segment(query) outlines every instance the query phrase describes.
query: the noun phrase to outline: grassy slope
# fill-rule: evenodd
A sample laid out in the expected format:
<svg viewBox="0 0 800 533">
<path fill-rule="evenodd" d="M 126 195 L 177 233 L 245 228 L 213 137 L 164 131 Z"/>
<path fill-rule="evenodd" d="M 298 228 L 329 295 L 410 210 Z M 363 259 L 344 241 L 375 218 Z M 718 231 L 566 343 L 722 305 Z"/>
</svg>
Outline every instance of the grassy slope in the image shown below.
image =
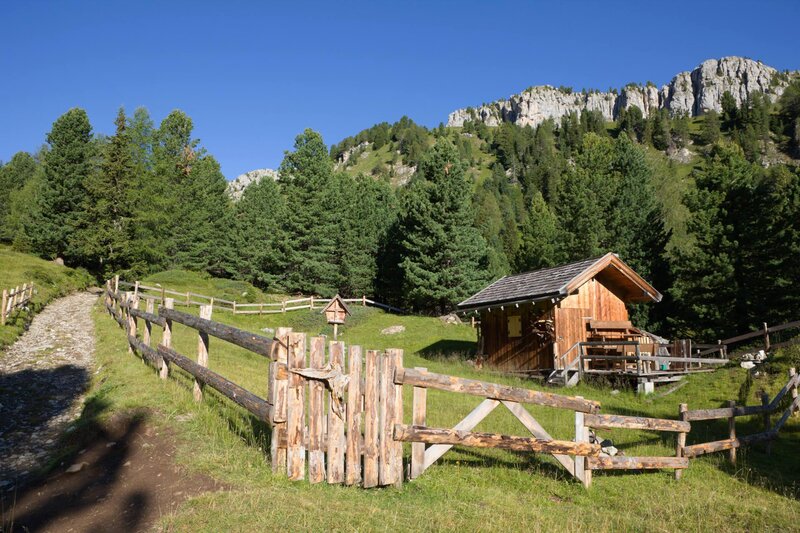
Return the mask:
<svg viewBox="0 0 800 533">
<path fill-rule="evenodd" d="M 59 266 L 52 262 L 14 251 L 6 245 L 0 245 L 0 290 L 21 286 L 32 281 L 38 292 L 34 295 L 31 307 L 34 313 L 43 307 L 46 303 L 55 298 L 85 287 L 93 283 L 92 278 L 84 271 Z M 0 349 L 10 344 L 24 331 L 25 324 L 31 317 L 31 313 L 19 313 L 15 312 L 5 326 L 0 326 Z"/>
<path fill-rule="evenodd" d="M 451 451 L 418 480 L 397 489 L 371 490 L 290 482 L 271 473 L 264 452 L 269 447 L 264 427 L 226 401 L 212 399 L 199 406 L 191 402 L 190 381 L 178 371 L 168 382 L 160 382 L 152 370 L 127 353 L 123 335 L 112 319 L 97 309 L 98 357 L 102 368 L 88 404 L 104 412 L 144 406 L 159 410 L 156 422 L 176 427 L 183 441 L 179 461 L 231 484 L 232 491 L 195 498 L 165 522 L 181 530 L 258 530 L 288 528 L 292 530 L 388 530 L 392 529 L 535 530 L 731 530 L 735 529 L 786 530 L 800 519 L 800 506 L 795 499 L 800 470 L 796 454 L 800 424 L 792 420 L 769 458 L 758 448 L 740 451 L 737 471 L 726 466 L 722 453 L 694 461 L 679 484 L 666 472 L 620 475 L 597 474 L 590 492 L 565 477 L 549 456 L 470 449 Z M 418 366 L 462 376 L 489 378 L 458 360 L 457 352 L 468 348 L 476 333 L 468 326 L 446 326 L 434 318 L 400 317 L 357 307 L 342 339 L 369 348 L 400 347 L 406 349 L 405 366 Z M 691 408 L 718 406 L 726 399 L 738 397 L 745 372 L 736 367 L 711 375 L 693 376 L 687 386 L 665 398 L 641 398 L 626 390 L 615 396 L 609 390 L 583 385 L 569 392 L 602 401 L 603 412 L 675 417 L 679 402 L 688 402 Z M 220 341 L 211 340 L 210 367 L 262 396 L 266 394 L 266 360 Z M 266 317 L 235 317 L 220 311 L 214 318 L 254 331 L 284 324 L 314 334 L 327 331 L 318 314 L 304 311 Z M 429 425 L 452 426 L 480 402 L 478 398 L 429 390 Z M 674 440 L 652 433 L 619 430 L 603 433 L 628 454 L 673 454 Z M 571 413 L 531 406 L 530 411 L 557 438 L 571 438 L 574 420 Z M 524 435 L 523 427 L 499 407 L 478 429 Z M 178 350 L 192 357 L 197 345 L 196 333 L 177 325 L 173 339 Z M 751 385 L 749 403 L 755 403 L 755 390 L 764 387 L 775 393 L 784 377 Z M 700 436 L 722 435 L 726 430 L 723 424 L 698 427 Z M 406 333 L 386 337 L 378 333 L 384 326 L 405 324 Z M 536 384 L 494 375 L 491 381 L 537 388 Z M 760 430 L 760 421 L 739 425 L 740 435 Z M 456 351 L 451 359 L 422 353 Z M 410 390 L 406 390 L 405 409 L 410 412 Z M 776 480 L 766 484 L 765 475 Z"/>
</svg>

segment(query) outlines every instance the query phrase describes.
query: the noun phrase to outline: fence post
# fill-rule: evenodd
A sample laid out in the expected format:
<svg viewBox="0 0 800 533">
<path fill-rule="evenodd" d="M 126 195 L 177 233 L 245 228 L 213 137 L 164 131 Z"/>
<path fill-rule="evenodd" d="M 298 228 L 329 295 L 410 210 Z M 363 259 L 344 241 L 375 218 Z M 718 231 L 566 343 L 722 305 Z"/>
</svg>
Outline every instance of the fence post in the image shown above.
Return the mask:
<svg viewBox="0 0 800 533">
<path fill-rule="evenodd" d="M 129 294 L 128 301 L 128 313 L 129 335 L 135 338 L 137 337 L 138 321 L 137 317 L 131 313 L 131 309 L 138 309 L 138 305 L 139 301 L 137 293 Z M 134 347 L 133 343 L 129 343 L 129 349 L 130 353 L 135 353 Z M 142 355 L 142 362 L 146 364 L 146 361 Z"/>
<path fill-rule="evenodd" d="M 304 368 L 306 363 L 306 338 L 304 333 L 289 333 L 288 369 L 290 370 L 288 378 L 287 411 L 286 421 L 287 443 L 287 477 L 292 480 L 302 480 L 305 476 L 305 449 L 304 440 L 305 418 L 305 395 L 304 390 L 305 380 L 303 376 L 291 372 L 291 370 Z"/>
<path fill-rule="evenodd" d="M 233 301 L 232 307 L 232 311 L 234 315 L 235 315 L 237 311 L 236 308 L 236 301 Z"/>
<path fill-rule="evenodd" d="M 274 354 L 274 371 L 271 376 L 273 387 L 273 415 L 271 441 L 271 458 L 273 473 L 286 472 L 287 459 L 286 436 L 288 373 L 288 345 L 291 328 L 280 327 L 276 329 L 274 340 L 276 346 Z"/>
<path fill-rule="evenodd" d="M 152 323 L 148 320 L 144 320 L 145 328 L 143 332 L 143 341 L 147 346 L 151 346 Z M 154 300 L 149 297 L 146 301 L 146 312 L 152 314 L 154 310 Z"/>
<path fill-rule="evenodd" d="M 140 283 L 137 279 L 134 284 L 134 296 L 138 298 L 139 290 L 139 285 Z"/>
<path fill-rule="evenodd" d="M 396 384 L 394 379 L 396 374 L 403 369 L 403 350 L 399 349 L 389 349 L 387 351 L 391 359 L 391 370 L 389 376 L 391 389 L 390 397 L 393 401 L 392 414 L 393 416 L 390 423 L 391 447 L 391 466 L 393 473 L 394 483 L 397 488 L 402 487 L 403 477 L 403 442 L 394 440 L 394 429 L 395 425 L 403 423 L 403 388 L 402 384 Z"/>
<path fill-rule="evenodd" d="M 731 416 L 728 420 L 729 439 L 733 441 L 736 439 L 735 416 Z M 729 460 L 731 464 L 735 465 L 736 463 L 737 447 L 731 447 L 729 451 Z M 736 406 L 736 402 L 733 400 L 728 400 L 728 407 L 732 408 Z"/>
<path fill-rule="evenodd" d="M 119 290 L 119 281 L 120 277 L 119 275 L 115 275 L 114 280 L 114 293 L 117 294 Z"/>
<path fill-rule="evenodd" d="M 5 326 L 6 323 L 6 310 L 8 303 L 8 290 L 3 288 L 2 295 L 2 308 L 0 308 L 0 323 Z"/>
<path fill-rule="evenodd" d="M 683 456 L 683 448 L 685 447 L 687 434 L 686 432 L 679 432 L 677 436 L 676 453 L 676 457 L 679 458 Z M 679 405 L 679 420 L 684 421 L 688 418 L 688 405 L 684 403 Z M 683 470 L 681 469 L 675 469 L 674 474 L 676 480 L 680 480 L 682 476 Z"/>
<path fill-rule="evenodd" d="M 347 394 L 347 410 L 346 423 L 347 427 L 346 442 L 346 471 L 345 484 L 354 485 L 361 481 L 361 422 L 363 407 L 363 394 L 361 388 L 362 366 L 362 351 L 360 346 L 350 346 L 349 350 L 348 361 L 349 378 Z"/>
<path fill-rule="evenodd" d="M 344 413 L 337 413 L 334 408 L 334 396 L 337 391 L 331 391 L 331 401 L 329 402 L 327 432 L 327 483 L 332 484 L 344 482 L 345 474 L 344 456 L 346 444 L 344 430 L 345 430 Z M 329 362 L 333 368 L 343 372 L 344 368 L 344 342 L 332 341 L 329 345 Z"/>
<path fill-rule="evenodd" d="M 188 308 L 190 305 L 190 301 L 191 301 L 190 297 L 190 293 L 191 292 L 187 291 L 186 296 L 186 302 L 185 304 Z"/>
<path fill-rule="evenodd" d="M 771 427 L 770 418 L 770 414 L 767 409 L 770 402 L 769 395 L 766 391 L 761 391 L 761 401 L 763 409 L 763 423 L 765 432 L 769 431 Z M 769 455 L 771 454 L 772 440 L 767 440 L 766 445 L 766 454 Z"/>
<path fill-rule="evenodd" d="M 172 321 L 169 319 L 165 319 L 165 325 L 162 334 L 161 345 L 167 348 L 171 348 L 172 328 Z M 160 361 L 160 377 L 163 381 L 167 379 L 169 372 L 169 366 L 167 360 L 162 357 Z M 165 298 L 164 303 L 164 307 L 167 309 L 174 309 L 174 298 Z"/>
<path fill-rule="evenodd" d="M 366 351 L 364 403 L 365 407 L 364 454 L 363 487 L 367 488 L 374 487 L 378 484 L 379 474 L 380 407 L 379 409 L 381 383 L 379 370 L 380 366 L 379 352 L 375 350 Z"/>
<path fill-rule="evenodd" d="M 263 313 L 263 303 L 261 303 L 259 307 L 259 315 L 260 317 Z"/>
<path fill-rule="evenodd" d="M 770 342 L 769 331 L 768 326 L 766 322 L 763 323 L 764 333 L 764 343 L 765 347 L 764 349 L 765 353 L 769 351 L 770 349 Z"/>
<path fill-rule="evenodd" d="M 310 298 L 310 309 L 313 310 L 314 308 L 314 298 L 313 294 Z"/>
<path fill-rule="evenodd" d="M 366 296 L 364 295 L 362 295 L 362 306 L 366 306 Z"/>
<path fill-rule="evenodd" d="M 310 483 L 319 483 L 325 480 L 325 451 L 324 444 L 325 422 L 325 386 L 321 380 L 309 380 L 308 407 L 309 411 L 308 432 L 308 467 Z M 310 342 L 310 349 L 309 364 L 310 368 L 321 369 L 325 366 L 325 337 L 313 337 Z"/>
<path fill-rule="evenodd" d="M 589 488 L 591 484 L 591 470 L 588 470 L 585 456 L 576 455 L 574 459 L 574 476 L 581 481 L 585 488 Z M 588 442 L 588 433 L 585 424 L 585 416 L 583 412 L 575 411 L 575 443 Z M 582 395 L 575 398 L 583 399 Z"/>
<path fill-rule="evenodd" d="M 203 367 L 208 367 L 209 345 L 209 337 L 208 333 L 200 331 L 198 334 L 198 343 L 197 364 Z M 203 397 L 203 383 L 196 378 L 195 377 L 193 391 L 195 401 L 198 402 L 202 401 Z M 210 321 L 212 313 L 212 307 L 209 305 L 201 305 L 199 309 L 199 317 Z"/>
<path fill-rule="evenodd" d="M 797 399 L 798 395 L 798 388 L 797 384 L 794 384 L 791 391 L 792 401 L 793 402 Z M 796 374 L 796 369 L 793 367 L 789 369 L 789 376 L 790 380 L 794 378 Z M 791 413 L 790 416 L 793 416 L 794 412 Z"/>
<path fill-rule="evenodd" d="M 418 426 L 426 426 L 426 413 L 427 389 L 423 387 L 414 387 L 413 388 L 412 424 Z M 419 442 L 415 442 L 411 444 L 412 450 L 410 473 L 409 478 L 414 480 L 424 472 L 424 467 L 425 443 Z M 426 371 L 426 368 L 417 367 L 415 370 Z"/>
</svg>

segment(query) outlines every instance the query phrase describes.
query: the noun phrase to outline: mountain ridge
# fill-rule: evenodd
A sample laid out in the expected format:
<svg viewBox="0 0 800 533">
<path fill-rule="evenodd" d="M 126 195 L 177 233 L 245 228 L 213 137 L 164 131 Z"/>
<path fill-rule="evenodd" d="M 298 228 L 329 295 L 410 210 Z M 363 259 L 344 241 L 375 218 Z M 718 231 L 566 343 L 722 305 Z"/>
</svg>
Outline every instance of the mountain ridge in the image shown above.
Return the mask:
<svg viewBox="0 0 800 533">
<path fill-rule="evenodd" d="M 752 92 L 761 92 L 773 102 L 782 94 L 792 75 L 796 75 L 798 71 L 780 71 L 759 61 L 737 56 L 730 56 L 719 59 L 708 59 L 693 69 L 676 74 L 669 83 L 659 88 L 649 82 L 645 85 L 630 83 L 619 90 L 603 91 L 590 90 L 577 92 L 564 88 L 556 88 L 550 85 L 533 86 L 509 97 L 476 107 L 457 109 L 449 114 L 447 127 L 460 127 L 470 120 L 482 122 L 488 126 L 496 126 L 505 120 L 521 126 L 535 126 L 549 119 L 557 119 L 572 112 L 599 111 L 607 121 L 616 120 L 621 110 L 637 106 L 646 117 L 658 109 L 667 109 L 673 115 L 699 116 L 711 110 L 720 111 L 722 95 L 727 91 L 731 93 L 737 106 L 741 105 Z"/>
</svg>

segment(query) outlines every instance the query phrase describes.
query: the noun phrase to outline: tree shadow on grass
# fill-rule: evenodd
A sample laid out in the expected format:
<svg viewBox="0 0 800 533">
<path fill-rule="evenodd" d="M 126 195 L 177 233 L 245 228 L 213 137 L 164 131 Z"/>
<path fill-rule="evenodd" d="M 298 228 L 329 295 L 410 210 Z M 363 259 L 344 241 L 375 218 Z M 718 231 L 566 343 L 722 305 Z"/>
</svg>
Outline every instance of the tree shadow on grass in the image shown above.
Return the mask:
<svg viewBox="0 0 800 533">
<path fill-rule="evenodd" d="M 459 361 L 463 362 L 474 358 L 476 354 L 476 342 L 470 341 L 447 339 L 443 339 L 435 342 L 423 348 L 419 351 L 419 355 L 427 360 L 436 361 L 444 361 L 448 362 Z"/>
</svg>

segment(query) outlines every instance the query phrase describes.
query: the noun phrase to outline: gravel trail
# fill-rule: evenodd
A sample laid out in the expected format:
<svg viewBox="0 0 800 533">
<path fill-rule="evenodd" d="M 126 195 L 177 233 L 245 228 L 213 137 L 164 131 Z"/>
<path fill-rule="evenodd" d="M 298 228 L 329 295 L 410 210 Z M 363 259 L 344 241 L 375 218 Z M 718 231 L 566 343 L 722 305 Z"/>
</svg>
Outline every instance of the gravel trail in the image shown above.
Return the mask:
<svg viewBox="0 0 800 533">
<path fill-rule="evenodd" d="M 44 464 L 58 443 L 59 437 L 80 414 L 83 395 L 89 385 L 94 363 L 95 338 L 91 310 L 98 296 L 87 292 L 79 292 L 53 301 L 34 317 L 28 330 L 11 346 L 0 354 L 0 491 L 16 485 Z"/>
</svg>

